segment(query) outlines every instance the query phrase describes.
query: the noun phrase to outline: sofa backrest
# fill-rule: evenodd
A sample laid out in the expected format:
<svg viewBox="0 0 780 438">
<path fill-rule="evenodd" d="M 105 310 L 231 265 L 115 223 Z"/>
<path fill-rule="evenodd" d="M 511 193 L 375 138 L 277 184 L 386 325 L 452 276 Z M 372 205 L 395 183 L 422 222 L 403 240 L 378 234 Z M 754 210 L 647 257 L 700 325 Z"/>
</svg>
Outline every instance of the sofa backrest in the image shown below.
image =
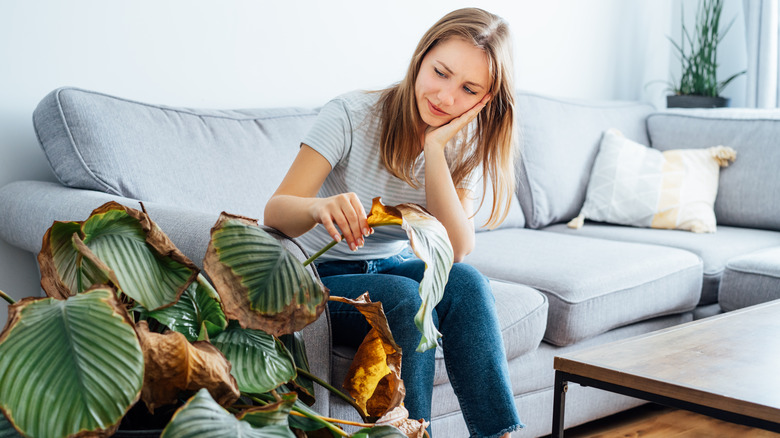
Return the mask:
<svg viewBox="0 0 780 438">
<path fill-rule="evenodd" d="M 721 169 L 715 208 L 717 223 L 721 225 L 780 230 L 780 141 L 780 110 L 772 111 L 766 110 L 728 108 L 700 110 L 670 110 L 650 115 L 647 121 L 651 145 L 661 150 L 695 148 L 704 148 L 721 145 L 732 147 L 738 152 L 735 162 L 729 166 Z"/>
<path fill-rule="evenodd" d="M 263 207 L 282 179 L 297 153 L 302 136 L 315 119 L 318 110 L 292 108 L 270 109 L 224 110 L 189 109 L 147 104 L 75 88 L 60 88 L 47 95 L 34 111 L 33 120 L 40 143 L 56 177 L 66 186 L 100 191 L 146 201 L 152 201 L 204 211 L 223 211 L 262 219 Z"/>
<path fill-rule="evenodd" d="M 634 102 L 600 102 L 558 99 L 524 92 L 519 92 L 516 103 L 522 141 L 522 156 L 518 170 L 519 180 L 517 193 L 528 228 L 539 228 L 555 223 L 568 221 L 578 215 L 583 205 L 592 166 L 598 151 L 602 135 L 607 129 L 616 128 L 629 138 L 642 144 L 649 145 L 646 127 L 646 117 L 656 109 L 650 104 Z"/>
</svg>

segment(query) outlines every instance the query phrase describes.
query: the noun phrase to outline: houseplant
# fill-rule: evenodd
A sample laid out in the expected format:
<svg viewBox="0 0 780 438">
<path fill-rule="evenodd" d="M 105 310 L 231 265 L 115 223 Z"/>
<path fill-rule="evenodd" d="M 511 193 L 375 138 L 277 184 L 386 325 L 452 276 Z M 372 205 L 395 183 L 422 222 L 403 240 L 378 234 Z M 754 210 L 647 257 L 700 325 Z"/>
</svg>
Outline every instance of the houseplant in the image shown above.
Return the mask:
<svg viewBox="0 0 780 438">
<path fill-rule="evenodd" d="M 733 20 L 721 31 L 720 24 L 720 19 L 723 6 L 723 0 L 701 0 L 698 7 L 693 32 L 688 32 L 682 15 L 681 36 L 679 43 L 670 38 L 677 55 L 681 62 L 681 76 L 678 82 L 670 84 L 670 90 L 676 94 L 667 96 L 667 107 L 721 107 L 728 106 L 728 99 L 720 96 L 721 91 L 733 80 L 746 72 L 738 72 L 722 81 L 717 81 L 717 47 L 733 24 Z"/>
<path fill-rule="evenodd" d="M 0 296 L 10 302 L 8 323 L 0 336 L 0 436 L 62 437 L 69 436 L 111 436 L 131 409 L 141 406 L 151 412 L 172 406 L 173 417 L 164 419 L 163 437 L 264 436 L 351 436 L 335 424 L 309 409 L 301 400 L 313 401 L 311 380 L 318 381 L 354 406 L 365 420 L 353 437 L 392 437 L 421 436 L 426 424 L 406 418 L 401 404 L 404 392 L 400 374 L 400 350 L 394 342 L 379 303 L 332 297 L 356 305 L 374 328 L 358 350 L 353 377 L 345 386 L 352 397 L 346 396 L 308 372 L 304 346 L 297 332 L 320 316 L 330 295 L 326 288 L 308 272 L 301 262 L 251 219 L 223 213 L 213 230 L 203 267 L 213 284 L 180 252 L 145 212 L 109 202 L 95 210 L 84 222 L 55 222 L 45 234 L 39 260 L 43 287 L 50 298 L 27 298 L 16 303 L 0 291 Z M 415 250 L 426 262 L 426 276 L 433 272 L 437 278 L 452 265 L 452 250 L 442 225 L 418 206 L 407 204 L 386 208 L 376 199 L 368 220 L 371 226 L 400 225 L 406 229 Z M 422 309 L 418 328 L 430 338 L 424 349 L 435 345 L 436 332 L 428 309 Z M 433 306 L 439 300 L 445 284 L 424 281 L 420 292 Z M 428 239 L 416 241 L 421 233 Z"/>
</svg>

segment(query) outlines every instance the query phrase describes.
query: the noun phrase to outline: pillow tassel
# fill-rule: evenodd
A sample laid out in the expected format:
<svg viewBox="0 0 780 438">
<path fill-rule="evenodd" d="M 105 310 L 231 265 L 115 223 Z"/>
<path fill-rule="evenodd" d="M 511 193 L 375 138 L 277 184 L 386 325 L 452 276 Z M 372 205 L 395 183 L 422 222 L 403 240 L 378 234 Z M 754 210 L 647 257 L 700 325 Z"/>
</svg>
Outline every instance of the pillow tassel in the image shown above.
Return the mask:
<svg viewBox="0 0 780 438">
<path fill-rule="evenodd" d="M 735 150 L 730 147 L 722 146 L 711 147 L 708 150 L 713 158 L 718 163 L 720 167 L 727 167 L 730 163 L 735 161 L 737 154 Z"/>
<path fill-rule="evenodd" d="M 581 213 L 579 215 L 567 223 L 568 228 L 579 229 L 584 225 L 584 215 L 585 214 Z"/>
</svg>

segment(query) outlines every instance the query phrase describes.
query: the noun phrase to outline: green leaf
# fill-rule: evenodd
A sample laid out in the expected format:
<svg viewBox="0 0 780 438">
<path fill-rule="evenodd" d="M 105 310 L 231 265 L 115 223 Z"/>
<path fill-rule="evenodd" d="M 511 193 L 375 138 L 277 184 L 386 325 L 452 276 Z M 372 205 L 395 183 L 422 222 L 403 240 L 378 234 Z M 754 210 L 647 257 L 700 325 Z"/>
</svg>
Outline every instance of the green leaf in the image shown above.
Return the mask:
<svg viewBox="0 0 780 438">
<path fill-rule="evenodd" d="M 295 367 L 310 373 L 311 372 L 307 357 L 303 334 L 300 332 L 294 332 L 296 333 L 283 335 L 279 338 L 286 348 L 292 355 Z M 296 391 L 301 399 L 310 406 L 314 404 L 314 381 L 299 374 L 292 382 L 298 387 Z"/>
<path fill-rule="evenodd" d="M 396 206 L 403 214 L 405 224 L 401 226 L 408 234 L 411 246 L 416 256 L 425 262 L 425 271 L 419 288 L 422 304 L 414 319 L 415 325 L 423 335 L 416 351 L 421 352 L 436 347 L 437 341 L 441 336 L 433 323 L 432 311 L 442 298 L 454 257 L 453 250 L 444 226 L 419 206 L 408 204 Z"/>
<path fill-rule="evenodd" d="M 117 299 L 114 291 L 107 288 L 98 288 L 63 300 L 27 298 L 9 307 L 9 324 L 0 336 L 0 408 L 24 435 L 51 438 L 68 436 L 83 431 L 112 431 L 130 407 L 138 400 L 142 386 L 144 369 L 143 356 L 129 316 Z"/>
<path fill-rule="evenodd" d="M 227 320 L 220 303 L 218 295 L 202 274 L 199 274 L 195 282 L 193 282 L 174 305 L 155 311 L 148 311 L 142 308 L 136 309 L 143 318 L 152 317 L 172 330 L 183 334 L 191 342 L 198 340 L 204 323 L 207 328 L 209 337 L 215 336 L 227 326 Z"/>
<path fill-rule="evenodd" d="M 206 389 L 201 389 L 183 406 L 177 412 L 162 433 L 161 438 L 233 438 L 237 437 L 248 438 L 296 438 L 291 430 L 285 425 L 276 425 L 254 428 L 248 423 L 237 419 L 213 400 Z"/>
<path fill-rule="evenodd" d="M 204 262 L 204 268 L 213 282 L 222 299 L 226 315 L 231 319 L 238 320 L 242 327 L 262 330 L 276 336 L 297 331 L 316 320 L 325 308 L 328 296 L 326 289 L 308 273 L 300 261 L 273 237 L 260 228 L 254 220 L 223 213 L 214 228 Z"/>
<path fill-rule="evenodd" d="M 197 267 L 183 255 L 145 213 L 110 202 L 94 210 L 85 222 L 55 222 L 45 235 L 38 259 L 41 266 L 42 286 L 49 296 L 62 298 L 82 292 L 94 284 L 109 283 L 114 285 L 124 294 L 151 311 L 173 304 L 199 273 Z"/>
<path fill-rule="evenodd" d="M 383 425 L 385 426 L 373 426 L 375 427 L 361 429 L 349 437 L 353 438 L 407 438 L 407 435 L 403 433 L 398 429 L 392 426 Z"/>
<path fill-rule="evenodd" d="M 251 329 L 243 329 L 236 321 L 231 321 L 226 330 L 211 339 L 211 343 L 221 351 L 232 365 L 231 373 L 234 377 L 241 391 L 252 393 L 265 393 L 294 378 L 296 374 L 293 358 L 280 341 L 263 331 Z"/>
<path fill-rule="evenodd" d="M 239 419 L 247 422 L 254 427 L 262 427 L 272 425 L 277 425 L 288 426 L 288 417 L 291 410 L 297 399 L 296 393 L 287 393 L 281 395 L 282 400 L 262 407 L 255 408 L 248 410 L 241 415 Z"/>
<path fill-rule="evenodd" d="M 155 310 L 174 303 L 195 277 L 197 270 L 191 262 L 184 264 L 182 260 L 154 250 L 147 242 L 147 237 L 151 233 L 143 228 L 139 218 L 130 216 L 124 209 L 112 209 L 104 212 L 92 215 L 83 225 L 85 237 L 84 242 L 96 255 L 115 271 L 122 292 L 135 300 L 148 310 Z"/>
<path fill-rule="evenodd" d="M 95 284 L 101 284 L 116 283 L 116 277 L 106 265 L 95 258 L 81 240 L 81 222 L 55 222 L 43 237 L 42 249 L 38 257 L 41 268 L 43 289 L 52 297 L 62 299 L 85 291 Z M 86 251 L 88 257 L 83 257 Z"/>
</svg>

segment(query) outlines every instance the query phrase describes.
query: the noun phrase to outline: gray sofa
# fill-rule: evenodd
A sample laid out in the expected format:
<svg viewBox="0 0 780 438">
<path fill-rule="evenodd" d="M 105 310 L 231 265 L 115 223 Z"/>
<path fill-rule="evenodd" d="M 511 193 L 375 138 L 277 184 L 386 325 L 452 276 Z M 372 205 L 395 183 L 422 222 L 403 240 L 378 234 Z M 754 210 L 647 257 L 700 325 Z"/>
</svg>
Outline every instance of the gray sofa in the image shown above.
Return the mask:
<svg viewBox="0 0 780 438">
<path fill-rule="evenodd" d="M 466 260 L 491 278 L 508 358 L 516 403 L 527 428 L 515 436 L 537 436 L 551 433 L 554 355 L 675 325 L 720 312 L 780 298 L 780 203 L 775 202 L 780 195 L 780 112 L 723 110 L 656 111 L 649 105 L 631 102 L 583 102 L 558 99 L 520 92 L 517 96 L 524 158 L 518 165 L 519 185 L 510 217 L 499 229 L 478 231 L 476 249 Z M 0 236 L 11 244 L 37 255 L 43 234 L 54 220 L 83 220 L 93 208 L 111 200 L 136 208 L 141 200 L 151 216 L 187 256 L 201 265 L 210 230 L 221 210 L 262 219 L 263 208 L 297 152 L 300 138 L 318 114 L 316 109 L 201 110 L 145 104 L 85 90 L 64 87 L 46 95 L 34 113 L 34 125 L 47 159 L 60 183 L 17 181 L 0 189 L 0 207 L 4 213 Z M 712 235 L 591 223 L 576 231 L 564 224 L 579 213 L 602 132 L 615 127 L 634 140 L 659 149 L 707 147 L 722 143 L 739 151 L 736 163 L 721 171 L 720 190 L 715 206 L 719 230 Z M 353 350 L 331 343 L 327 314 L 304 331 L 313 372 L 338 384 L 344 379 Z M 567 396 L 567 427 L 637 406 L 642 401 L 573 385 Z M 434 388 L 433 431 L 439 438 L 468 436 L 439 354 Z M 352 408 L 318 388 L 316 410 L 334 417 L 358 419 Z M 290 249 L 303 256 L 293 241 L 283 239 Z"/>
</svg>

